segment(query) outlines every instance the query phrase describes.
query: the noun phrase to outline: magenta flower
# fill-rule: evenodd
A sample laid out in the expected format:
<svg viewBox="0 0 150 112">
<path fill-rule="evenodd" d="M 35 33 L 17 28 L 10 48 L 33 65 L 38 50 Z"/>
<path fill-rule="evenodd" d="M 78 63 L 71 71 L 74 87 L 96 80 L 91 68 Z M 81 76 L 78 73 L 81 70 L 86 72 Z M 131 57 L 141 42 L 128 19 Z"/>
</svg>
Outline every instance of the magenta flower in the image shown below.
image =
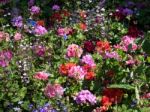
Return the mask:
<svg viewBox="0 0 150 112">
<path fill-rule="evenodd" d="M 46 34 L 47 32 L 46 28 L 42 26 L 38 25 L 37 25 L 34 30 L 35 35 L 40 36 L 42 36 Z"/>
<path fill-rule="evenodd" d="M 95 96 L 88 90 L 81 90 L 77 95 L 75 98 L 77 104 L 84 104 L 88 103 L 92 105 L 96 104 L 97 100 L 96 102 L 96 96 Z"/>
<path fill-rule="evenodd" d="M 41 57 L 45 55 L 46 52 L 46 48 L 43 46 L 41 45 L 37 45 L 33 47 L 33 50 L 35 54 Z"/>
<path fill-rule="evenodd" d="M 32 6 L 30 10 L 31 14 L 34 15 L 41 13 L 40 12 L 40 7 L 36 6 Z"/>
<path fill-rule="evenodd" d="M 5 67 L 8 66 L 10 61 L 11 61 L 12 57 L 13 56 L 11 51 L 7 50 L 8 51 L 1 51 L 0 54 L 0 65 L 1 67 Z"/>
<path fill-rule="evenodd" d="M 83 80 L 85 75 L 86 75 L 86 73 L 82 68 L 81 66 L 75 66 L 71 67 L 71 69 L 69 71 L 69 72 L 68 76 L 76 79 L 77 80 Z"/>
<path fill-rule="evenodd" d="M 92 67 L 95 67 L 96 65 L 94 62 L 94 61 L 91 55 L 88 54 L 88 55 L 83 56 L 81 62 L 87 64 Z"/>
<path fill-rule="evenodd" d="M 58 84 L 50 85 L 52 84 L 47 84 L 47 85 L 44 91 L 45 96 L 47 96 L 49 98 L 57 97 L 58 96 L 59 97 L 63 95 L 64 91 L 64 90 L 62 86 Z"/>
<path fill-rule="evenodd" d="M 75 44 L 70 44 L 72 45 L 69 45 L 67 49 L 67 53 L 66 56 L 69 57 L 78 57 L 78 58 L 82 55 L 83 51 L 82 48 Z"/>
</svg>

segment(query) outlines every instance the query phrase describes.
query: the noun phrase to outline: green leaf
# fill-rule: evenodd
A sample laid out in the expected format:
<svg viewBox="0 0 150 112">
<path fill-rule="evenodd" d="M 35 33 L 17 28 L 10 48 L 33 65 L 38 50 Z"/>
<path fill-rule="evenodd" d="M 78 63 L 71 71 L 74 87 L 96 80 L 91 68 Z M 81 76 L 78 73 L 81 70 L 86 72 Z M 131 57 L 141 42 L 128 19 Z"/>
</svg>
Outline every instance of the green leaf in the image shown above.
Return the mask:
<svg viewBox="0 0 150 112">
<path fill-rule="evenodd" d="M 150 46 L 150 40 L 148 39 L 144 40 L 144 41 L 142 45 L 143 50 L 148 54 L 150 54 L 150 49 L 149 44 Z"/>
<path fill-rule="evenodd" d="M 135 88 L 135 87 L 128 84 L 113 84 L 108 87 L 109 88 L 118 88 L 130 90 L 134 90 Z"/>
</svg>

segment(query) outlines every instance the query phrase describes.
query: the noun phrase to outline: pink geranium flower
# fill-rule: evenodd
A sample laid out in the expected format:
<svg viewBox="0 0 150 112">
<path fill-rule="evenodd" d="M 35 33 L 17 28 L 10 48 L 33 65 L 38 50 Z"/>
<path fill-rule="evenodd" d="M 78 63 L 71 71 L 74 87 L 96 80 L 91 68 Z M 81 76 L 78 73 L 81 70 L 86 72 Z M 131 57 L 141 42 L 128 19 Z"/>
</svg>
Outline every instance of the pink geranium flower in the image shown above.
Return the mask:
<svg viewBox="0 0 150 112">
<path fill-rule="evenodd" d="M 63 87 L 59 84 L 53 84 L 55 85 L 49 84 L 48 83 L 44 91 L 45 96 L 49 97 L 47 98 L 52 98 L 58 96 L 59 97 L 63 95 L 64 91 Z"/>
<path fill-rule="evenodd" d="M 34 76 L 35 79 L 43 80 L 47 80 L 49 75 L 48 73 L 42 72 L 37 72 Z"/>
<path fill-rule="evenodd" d="M 70 28 L 58 28 L 57 32 L 59 36 L 63 36 L 68 35 L 71 33 L 72 33 L 72 29 Z"/>
<path fill-rule="evenodd" d="M 17 32 L 16 32 L 14 36 L 14 40 L 17 41 L 22 39 L 22 34 Z"/>
<path fill-rule="evenodd" d="M 82 55 L 83 51 L 82 48 L 75 44 L 70 44 L 72 45 L 69 45 L 67 49 L 67 53 L 66 56 L 69 57 L 78 57 L 78 58 Z"/>
</svg>

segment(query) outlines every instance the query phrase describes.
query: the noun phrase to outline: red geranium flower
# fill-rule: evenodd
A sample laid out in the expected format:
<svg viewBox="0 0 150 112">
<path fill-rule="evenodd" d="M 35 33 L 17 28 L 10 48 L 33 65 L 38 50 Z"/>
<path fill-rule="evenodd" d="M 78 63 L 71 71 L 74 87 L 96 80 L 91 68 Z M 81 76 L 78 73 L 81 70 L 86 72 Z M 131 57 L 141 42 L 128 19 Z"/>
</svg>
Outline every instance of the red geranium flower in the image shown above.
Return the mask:
<svg viewBox="0 0 150 112">
<path fill-rule="evenodd" d="M 95 47 L 92 41 L 85 41 L 84 43 L 84 47 L 87 52 L 93 52 L 95 48 Z"/>
<path fill-rule="evenodd" d="M 95 77 L 95 73 L 93 72 L 87 72 L 86 76 L 85 74 L 85 79 L 90 80 L 94 79 Z"/>
<path fill-rule="evenodd" d="M 60 65 L 59 70 L 60 73 L 64 75 L 67 75 L 69 70 L 72 69 L 70 68 L 77 65 L 74 63 L 67 63 L 65 64 Z"/>
<path fill-rule="evenodd" d="M 142 32 L 135 26 L 129 26 L 128 32 L 127 35 L 132 36 L 130 37 L 136 38 L 141 35 L 142 35 Z"/>
<path fill-rule="evenodd" d="M 110 49 L 110 45 L 108 41 L 98 41 L 96 44 L 96 49 L 99 53 L 103 53 L 103 52 L 111 50 Z"/>
<path fill-rule="evenodd" d="M 103 91 L 103 95 L 109 98 L 109 101 L 113 104 L 120 103 L 122 99 L 122 97 L 124 93 L 122 89 L 112 88 L 107 88 Z"/>
</svg>

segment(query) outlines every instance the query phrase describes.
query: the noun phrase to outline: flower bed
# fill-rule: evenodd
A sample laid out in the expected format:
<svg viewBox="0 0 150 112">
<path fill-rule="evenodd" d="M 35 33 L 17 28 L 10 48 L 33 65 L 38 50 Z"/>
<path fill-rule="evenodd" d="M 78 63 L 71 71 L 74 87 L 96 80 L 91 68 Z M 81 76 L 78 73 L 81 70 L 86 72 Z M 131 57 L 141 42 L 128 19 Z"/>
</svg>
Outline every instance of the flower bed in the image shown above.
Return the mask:
<svg viewBox="0 0 150 112">
<path fill-rule="evenodd" d="M 1 0 L 0 3 L 0 111 L 9 112 L 75 112 L 150 112 L 150 105 L 149 101 L 150 97 L 149 93 L 150 89 L 150 80 L 149 76 L 150 72 L 150 47 L 149 49 L 150 41 L 149 24 L 148 15 L 149 11 L 147 9 L 149 1 L 142 2 L 141 0 L 125 1 L 115 0 L 117 1 L 105 0 L 78 0 L 74 1 L 64 0 L 57 1 L 53 0 L 30 0 L 26 1 L 16 0 Z"/>
</svg>

